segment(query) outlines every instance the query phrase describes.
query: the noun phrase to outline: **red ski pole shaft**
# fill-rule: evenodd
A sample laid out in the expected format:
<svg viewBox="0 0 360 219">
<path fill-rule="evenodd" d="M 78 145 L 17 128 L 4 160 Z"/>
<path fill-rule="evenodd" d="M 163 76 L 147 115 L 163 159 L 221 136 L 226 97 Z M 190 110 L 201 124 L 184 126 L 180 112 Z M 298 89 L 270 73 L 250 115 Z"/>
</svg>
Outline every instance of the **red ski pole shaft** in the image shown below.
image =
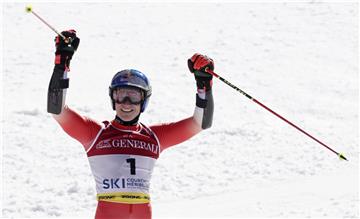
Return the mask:
<svg viewBox="0 0 360 219">
<path fill-rule="evenodd" d="M 217 74 L 211 70 L 207 68 L 206 71 L 208 73 L 212 75 L 220 80 L 226 84 L 242 94 L 251 100 L 267 110 L 279 118 L 298 130 L 312 139 L 329 150 L 337 155 L 340 159 L 347 160 L 343 154 L 337 152 L 327 145 L 310 134 L 304 130 L 288 120 L 265 105 L 242 90 Z"/>
</svg>

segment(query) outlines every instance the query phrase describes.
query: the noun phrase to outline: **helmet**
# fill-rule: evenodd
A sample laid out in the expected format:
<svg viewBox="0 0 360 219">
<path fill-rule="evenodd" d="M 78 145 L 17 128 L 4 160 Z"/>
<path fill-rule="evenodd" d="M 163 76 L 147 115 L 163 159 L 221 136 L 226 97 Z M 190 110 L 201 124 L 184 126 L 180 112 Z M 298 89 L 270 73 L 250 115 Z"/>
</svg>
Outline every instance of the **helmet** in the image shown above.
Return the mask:
<svg viewBox="0 0 360 219">
<path fill-rule="evenodd" d="M 143 113 L 147 106 L 149 99 L 151 95 L 152 91 L 149 80 L 148 79 L 145 74 L 137 70 L 131 69 L 127 69 L 117 72 L 112 79 L 111 83 L 109 87 L 109 95 L 111 99 L 112 103 L 113 110 L 115 110 L 115 103 L 112 96 L 114 89 L 121 87 L 135 87 L 141 89 L 144 93 L 144 99 L 141 105 L 141 113 L 142 111 Z"/>
</svg>

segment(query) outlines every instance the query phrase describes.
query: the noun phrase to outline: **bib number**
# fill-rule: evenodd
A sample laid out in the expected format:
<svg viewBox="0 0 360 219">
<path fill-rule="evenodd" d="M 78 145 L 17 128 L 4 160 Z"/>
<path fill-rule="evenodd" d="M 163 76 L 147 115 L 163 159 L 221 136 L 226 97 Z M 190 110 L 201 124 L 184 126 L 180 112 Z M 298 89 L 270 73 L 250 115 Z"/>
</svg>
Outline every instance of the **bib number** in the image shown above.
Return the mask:
<svg viewBox="0 0 360 219">
<path fill-rule="evenodd" d="M 127 161 L 125 162 L 130 163 L 130 174 L 132 175 L 136 175 L 136 162 L 135 158 L 130 158 L 125 160 Z"/>
</svg>

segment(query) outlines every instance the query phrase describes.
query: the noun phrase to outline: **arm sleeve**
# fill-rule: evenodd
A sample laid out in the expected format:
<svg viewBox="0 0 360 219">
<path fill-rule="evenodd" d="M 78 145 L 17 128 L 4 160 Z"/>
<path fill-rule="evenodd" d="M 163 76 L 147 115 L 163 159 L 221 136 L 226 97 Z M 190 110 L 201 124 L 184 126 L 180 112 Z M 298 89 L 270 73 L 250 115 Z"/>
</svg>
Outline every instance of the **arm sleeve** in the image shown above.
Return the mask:
<svg viewBox="0 0 360 219">
<path fill-rule="evenodd" d="M 161 146 L 161 151 L 162 151 L 171 146 L 178 144 L 187 140 L 201 131 L 201 130 L 206 129 L 211 127 L 212 123 L 214 107 L 212 91 L 198 90 L 196 97 L 196 105 L 195 110 L 193 116 L 177 122 L 155 125 L 150 127 L 157 137 Z"/>
<path fill-rule="evenodd" d="M 47 99 L 47 110 L 49 113 L 56 114 L 60 114 L 65 104 L 66 90 L 69 86 L 69 79 L 67 78 L 67 74 L 68 70 L 66 70 L 58 66 L 55 66 L 49 83 Z"/>
<path fill-rule="evenodd" d="M 56 120 L 65 132 L 73 138 L 79 141 L 83 145 L 86 151 L 90 147 L 93 141 L 102 127 L 101 124 L 89 118 L 80 115 L 76 112 L 65 105 L 62 111 L 59 115 L 53 114 L 54 119 Z"/>
</svg>

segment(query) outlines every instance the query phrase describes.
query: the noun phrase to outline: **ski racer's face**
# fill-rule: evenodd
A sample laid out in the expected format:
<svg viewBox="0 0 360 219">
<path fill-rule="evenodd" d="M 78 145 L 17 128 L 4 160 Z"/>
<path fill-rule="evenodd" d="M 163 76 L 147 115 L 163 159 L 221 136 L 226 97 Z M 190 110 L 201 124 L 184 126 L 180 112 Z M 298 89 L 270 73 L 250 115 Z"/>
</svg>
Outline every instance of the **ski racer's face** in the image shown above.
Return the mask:
<svg viewBox="0 0 360 219">
<path fill-rule="evenodd" d="M 143 93 L 140 89 L 132 88 L 119 88 L 113 91 L 113 98 L 115 102 L 115 109 L 118 117 L 125 121 L 130 121 L 137 117 L 139 115 L 141 108 L 141 104 L 143 100 Z"/>
</svg>

